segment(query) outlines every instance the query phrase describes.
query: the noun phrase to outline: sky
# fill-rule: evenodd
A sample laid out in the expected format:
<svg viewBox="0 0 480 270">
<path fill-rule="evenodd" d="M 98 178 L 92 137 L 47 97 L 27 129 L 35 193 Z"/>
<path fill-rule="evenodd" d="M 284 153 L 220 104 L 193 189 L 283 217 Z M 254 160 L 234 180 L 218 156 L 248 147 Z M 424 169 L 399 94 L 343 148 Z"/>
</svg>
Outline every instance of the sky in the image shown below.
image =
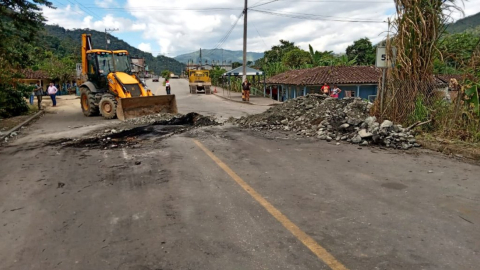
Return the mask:
<svg viewBox="0 0 480 270">
<path fill-rule="evenodd" d="M 242 13 L 244 1 L 237 0 L 67 0 L 50 0 L 57 9 L 42 8 L 48 24 L 55 24 L 68 29 L 91 28 L 102 32 L 106 29 L 118 29 L 109 33 L 123 40 L 133 46 L 156 55 L 164 55 L 170 57 L 199 50 L 200 48 L 209 49 L 219 48 L 231 50 L 243 50 L 243 20 Z M 395 15 L 393 0 L 248 0 L 247 26 L 248 32 L 247 50 L 253 52 L 262 52 L 278 44 L 281 39 L 290 41 L 307 50 L 310 43 L 315 50 L 321 51 L 328 50 L 337 53 L 344 53 L 347 46 L 351 45 L 354 41 L 367 36 L 375 44 L 386 37 L 388 26 L 386 21 Z M 453 21 L 480 12 L 480 0 L 459 1 L 462 12 L 454 12 L 451 16 Z"/>
</svg>

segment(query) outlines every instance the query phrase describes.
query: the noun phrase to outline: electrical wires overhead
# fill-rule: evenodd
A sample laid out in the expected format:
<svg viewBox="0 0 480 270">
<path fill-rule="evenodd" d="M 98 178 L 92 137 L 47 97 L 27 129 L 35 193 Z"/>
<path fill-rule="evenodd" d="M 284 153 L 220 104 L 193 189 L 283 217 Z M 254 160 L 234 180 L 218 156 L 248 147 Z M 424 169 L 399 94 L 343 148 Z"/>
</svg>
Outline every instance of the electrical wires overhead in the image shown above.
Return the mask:
<svg viewBox="0 0 480 270">
<path fill-rule="evenodd" d="M 327 16 L 315 14 L 298 13 L 294 13 L 281 11 L 263 10 L 259 9 L 254 9 L 250 8 L 249 10 L 270 15 L 291 18 L 307 20 L 332 21 L 340 22 L 344 22 L 367 23 L 385 23 L 384 21 L 374 20 L 357 19 L 351 18 L 342 18 L 335 16 Z"/>
<path fill-rule="evenodd" d="M 220 48 L 226 41 L 229 37 L 232 32 L 238 23 L 241 18 L 242 18 L 244 14 L 243 11 L 236 17 L 238 17 L 234 24 L 232 26 L 226 34 L 209 53 L 208 53 L 204 56 L 208 56 L 212 54 L 213 52 L 214 51 Z"/>
</svg>

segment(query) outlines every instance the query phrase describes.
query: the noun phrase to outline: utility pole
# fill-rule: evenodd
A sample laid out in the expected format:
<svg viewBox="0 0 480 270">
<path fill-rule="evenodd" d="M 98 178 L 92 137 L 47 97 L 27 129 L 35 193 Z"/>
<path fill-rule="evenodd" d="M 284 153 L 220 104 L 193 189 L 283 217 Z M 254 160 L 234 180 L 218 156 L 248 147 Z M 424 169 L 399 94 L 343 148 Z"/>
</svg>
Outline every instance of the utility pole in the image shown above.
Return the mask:
<svg viewBox="0 0 480 270">
<path fill-rule="evenodd" d="M 244 13 L 244 26 L 243 45 L 243 80 L 241 81 L 245 81 L 247 76 L 246 77 L 246 72 L 247 54 L 247 14 L 248 4 L 248 0 L 245 0 Z"/>
<path fill-rule="evenodd" d="M 114 29 L 107 29 L 106 27 L 105 32 L 106 46 L 106 50 L 108 50 L 108 45 L 110 42 L 110 40 L 109 40 L 107 35 L 109 31 L 110 32 L 116 31 L 120 30 L 118 28 Z"/>
</svg>

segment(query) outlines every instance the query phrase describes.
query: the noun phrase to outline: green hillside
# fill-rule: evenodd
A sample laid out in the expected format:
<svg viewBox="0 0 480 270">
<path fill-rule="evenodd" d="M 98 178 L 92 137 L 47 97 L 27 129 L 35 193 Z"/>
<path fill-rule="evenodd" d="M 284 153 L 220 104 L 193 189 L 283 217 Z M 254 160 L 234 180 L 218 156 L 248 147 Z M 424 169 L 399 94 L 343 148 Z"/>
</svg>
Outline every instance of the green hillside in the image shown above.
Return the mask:
<svg viewBox="0 0 480 270">
<path fill-rule="evenodd" d="M 477 14 L 467 17 L 464 18 L 459 20 L 454 23 L 448 25 L 446 30 L 451 34 L 465 32 L 463 31 L 470 30 L 479 29 L 480 25 L 480 13 L 477 13 Z"/>
<path fill-rule="evenodd" d="M 243 51 L 236 51 L 217 49 L 214 50 L 202 49 L 202 60 L 204 63 L 206 59 L 210 63 L 213 61 L 217 62 L 222 62 L 222 60 L 227 61 L 227 63 L 232 62 L 243 62 Z M 181 55 L 175 57 L 176 60 L 182 63 L 187 63 L 192 60 L 196 63 L 198 63 L 200 56 L 200 51 L 190 53 Z M 247 52 L 247 61 L 255 61 L 263 57 L 263 53 L 251 52 Z"/>
<path fill-rule="evenodd" d="M 45 25 L 46 34 L 40 39 L 59 56 L 65 56 L 73 52 L 80 58 L 81 34 L 86 33 L 92 35 L 92 42 L 95 49 L 105 49 L 105 33 L 89 29 L 78 29 L 70 30 L 54 25 Z M 114 50 L 124 49 L 128 51 L 131 56 L 140 57 L 144 57 L 150 71 L 153 71 L 157 74 L 166 69 L 167 69 L 179 74 L 184 70 L 185 65 L 172 58 L 161 56 L 154 57 L 151 53 L 144 52 L 130 45 L 124 41 L 113 36 L 109 35 L 110 43 L 108 48 Z"/>
</svg>

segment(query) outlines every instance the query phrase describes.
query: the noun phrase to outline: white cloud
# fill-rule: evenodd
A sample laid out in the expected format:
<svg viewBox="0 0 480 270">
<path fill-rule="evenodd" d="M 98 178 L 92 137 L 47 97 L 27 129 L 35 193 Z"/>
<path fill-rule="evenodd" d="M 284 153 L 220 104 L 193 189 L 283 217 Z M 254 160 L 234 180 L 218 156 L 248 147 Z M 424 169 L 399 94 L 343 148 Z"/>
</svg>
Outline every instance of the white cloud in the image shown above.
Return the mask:
<svg viewBox="0 0 480 270">
<path fill-rule="evenodd" d="M 103 31 L 107 28 L 114 28 L 121 32 L 138 31 L 145 30 L 146 26 L 145 23 L 135 22 L 129 19 L 120 17 L 116 17 L 110 14 L 107 14 L 100 18 L 98 16 L 94 17 L 91 15 L 97 15 L 98 11 L 95 13 L 90 12 L 86 13 L 77 5 L 68 5 L 63 8 L 52 9 L 48 8 L 43 9 L 44 16 L 46 17 L 49 24 L 56 24 L 68 29 L 78 28 L 76 29 L 86 28 Z"/>
<path fill-rule="evenodd" d="M 134 23 L 131 28 L 132 31 L 138 31 L 145 30 L 146 28 L 146 24 L 144 23 Z"/>
<path fill-rule="evenodd" d="M 100 7 L 105 8 L 116 7 L 119 5 L 113 0 L 95 0 L 95 4 Z"/>
<path fill-rule="evenodd" d="M 49 22 L 68 28 L 91 28 L 102 31 L 106 28 L 118 28 L 122 31 L 138 31 L 140 40 L 128 41 L 134 43 L 141 42 L 142 46 L 152 45 L 160 50 L 152 52 L 170 56 L 195 51 L 201 48 L 215 48 L 237 20 L 242 10 L 243 2 L 236 0 L 227 0 L 205 1 L 199 6 L 197 0 L 172 1 L 168 6 L 157 0 L 126 0 L 125 5 L 120 7 L 128 14 L 126 18 L 108 14 L 96 19 L 84 13 L 76 5 L 57 10 L 45 9 L 45 14 Z M 280 39 L 292 41 L 305 50 L 310 43 L 316 50 L 331 50 L 337 53 L 344 52 L 346 47 L 359 38 L 368 37 L 375 43 L 385 38 L 387 28 L 386 19 L 395 12 L 393 1 L 370 3 L 359 0 L 347 2 L 297 0 L 293 2 L 280 1 L 253 8 L 264 12 L 250 10 L 248 16 L 248 50 L 262 52 L 279 43 Z M 242 50 L 243 19 L 241 19 L 226 41 L 221 44 L 222 49 Z M 467 16 L 480 12 L 480 0 L 465 1 L 464 11 Z M 119 5 L 113 0 L 98 0 L 97 5 L 106 6 Z M 292 18 L 293 17 L 305 17 L 313 13 L 312 20 Z M 456 12 L 451 16 L 456 19 L 463 17 L 462 13 Z M 278 17 L 268 13 L 272 11 L 283 14 Z M 364 22 L 373 20 L 377 23 Z M 96 14 L 105 10 L 99 9 Z"/>
<path fill-rule="evenodd" d="M 138 48 L 139 49 L 146 52 L 152 52 L 151 44 L 149 43 L 141 43 L 137 46 Z"/>
</svg>

